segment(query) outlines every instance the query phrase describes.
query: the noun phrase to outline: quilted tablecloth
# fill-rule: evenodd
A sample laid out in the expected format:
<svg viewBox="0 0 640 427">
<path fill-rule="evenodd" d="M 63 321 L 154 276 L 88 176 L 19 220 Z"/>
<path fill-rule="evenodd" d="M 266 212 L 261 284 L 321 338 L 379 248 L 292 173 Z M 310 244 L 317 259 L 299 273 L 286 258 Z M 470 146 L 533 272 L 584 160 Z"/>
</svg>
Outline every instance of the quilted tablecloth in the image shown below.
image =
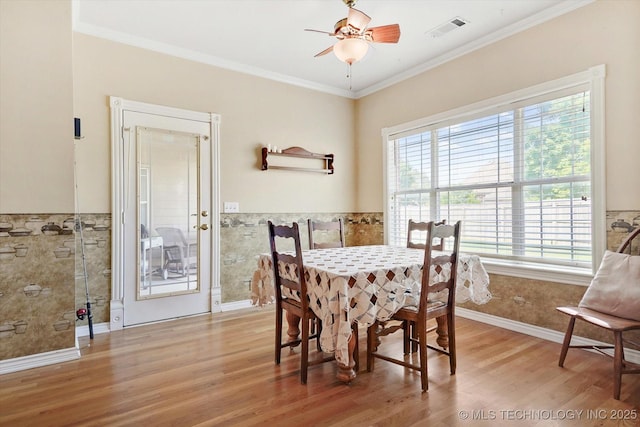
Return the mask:
<svg viewBox="0 0 640 427">
<path fill-rule="evenodd" d="M 368 326 L 376 320 L 387 320 L 404 305 L 414 304 L 419 295 L 424 255 L 424 250 L 395 246 L 377 245 L 326 249 L 303 250 L 303 261 L 311 308 L 324 323 L 320 341 L 323 351 L 335 353 L 337 363 L 348 363 L 348 342 L 351 335 L 351 322 L 356 322 Z M 488 275 L 477 255 L 459 254 L 456 290 L 456 303 L 471 301 L 477 304 L 484 304 L 491 299 Z M 270 254 L 261 254 L 258 259 L 258 267 L 252 279 L 252 300 L 255 305 L 262 305 L 274 301 L 272 260 Z M 438 274 L 445 279 L 450 273 L 446 268 Z M 297 294 L 284 296 L 298 298 Z M 438 298 L 437 294 L 429 297 Z"/>
</svg>

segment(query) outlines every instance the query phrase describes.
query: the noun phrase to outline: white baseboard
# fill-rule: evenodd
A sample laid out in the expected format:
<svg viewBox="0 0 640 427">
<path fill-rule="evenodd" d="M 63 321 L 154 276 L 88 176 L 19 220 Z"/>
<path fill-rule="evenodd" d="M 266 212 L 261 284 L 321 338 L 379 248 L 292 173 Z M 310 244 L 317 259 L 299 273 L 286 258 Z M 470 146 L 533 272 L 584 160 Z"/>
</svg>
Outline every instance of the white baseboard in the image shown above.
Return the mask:
<svg viewBox="0 0 640 427">
<path fill-rule="evenodd" d="M 0 375 L 48 365 L 71 361 L 80 358 L 80 352 L 78 348 L 69 348 L 67 349 L 57 350 L 49 352 L 31 355 L 10 359 L 0 361 Z"/>
<path fill-rule="evenodd" d="M 529 324 L 463 308 L 456 307 L 455 312 L 458 316 L 510 330 L 546 340 L 562 344 L 564 337 L 564 332 L 560 332 L 553 330 Z M 602 342 L 573 335 L 571 345 L 609 345 Z M 631 349 L 625 348 L 624 354 L 626 360 L 633 363 L 640 364 L 640 351 Z"/>
<path fill-rule="evenodd" d="M 94 335 L 104 333 L 110 332 L 110 324 L 107 322 L 101 322 L 103 323 L 94 324 L 93 329 Z M 76 338 L 81 337 L 89 336 L 89 329 L 88 325 L 85 325 L 76 327 Z"/>
<path fill-rule="evenodd" d="M 236 310 L 249 308 L 253 307 L 251 300 L 247 299 L 247 300 L 233 302 L 221 304 L 219 312 L 226 312 Z M 93 325 L 94 335 L 104 333 L 109 333 L 111 330 L 109 322 L 101 322 Z M 84 325 L 76 327 L 76 338 L 89 336 L 89 330 L 88 325 Z"/>
<path fill-rule="evenodd" d="M 247 300 L 232 302 L 228 303 L 224 303 L 219 306 L 221 308 L 216 312 L 226 312 L 236 310 L 249 308 L 253 307 L 251 300 L 247 299 Z M 94 331 L 94 335 L 104 333 L 109 333 L 111 330 L 109 322 L 101 322 L 103 323 L 94 324 L 93 327 Z M 84 325 L 76 327 L 76 338 L 89 336 L 89 330 L 88 325 Z"/>
<path fill-rule="evenodd" d="M 226 312 L 236 310 L 250 308 L 252 307 L 251 300 L 247 299 L 247 300 L 231 302 L 229 303 L 225 303 L 221 304 L 220 308 L 222 312 Z"/>
</svg>

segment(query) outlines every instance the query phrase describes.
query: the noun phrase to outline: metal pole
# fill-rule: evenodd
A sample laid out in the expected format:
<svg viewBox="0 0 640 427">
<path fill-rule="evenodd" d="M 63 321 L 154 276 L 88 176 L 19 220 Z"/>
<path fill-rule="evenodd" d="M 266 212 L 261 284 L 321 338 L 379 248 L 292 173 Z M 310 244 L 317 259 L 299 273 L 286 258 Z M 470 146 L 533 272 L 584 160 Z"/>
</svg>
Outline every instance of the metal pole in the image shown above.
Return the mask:
<svg viewBox="0 0 640 427">
<path fill-rule="evenodd" d="M 91 308 L 90 296 L 89 294 L 88 277 L 85 253 L 85 244 L 83 234 L 83 226 L 79 206 L 78 196 L 77 169 L 76 160 L 77 156 L 74 149 L 74 174 L 75 196 L 75 204 L 76 212 L 75 229 L 79 232 L 81 247 L 81 254 L 85 287 L 86 305 L 86 313 L 88 320 L 90 339 L 94 339 L 93 324 L 93 318 Z M 85 316 L 77 316 L 81 319 Z"/>
</svg>

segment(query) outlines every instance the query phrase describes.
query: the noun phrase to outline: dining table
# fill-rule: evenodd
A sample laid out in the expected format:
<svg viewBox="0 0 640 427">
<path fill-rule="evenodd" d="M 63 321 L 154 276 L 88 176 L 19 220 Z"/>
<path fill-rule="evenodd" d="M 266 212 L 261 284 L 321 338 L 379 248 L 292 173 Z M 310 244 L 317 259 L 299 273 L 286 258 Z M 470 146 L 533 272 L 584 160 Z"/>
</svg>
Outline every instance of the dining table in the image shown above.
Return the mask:
<svg viewBox="0 0 640 427">
<path fill-rule="evenodd" d="M 352 334 L 352 323 L 369 327 L 377 320 L 381 322 L 388 321 L 395 312 L 405 305 L 416 304 L 420 294 L 424 250 L 390 245 L 370 245 L 337 248 L 302 250 L 303 265 L 310 308 L 322 322 L 320 345 L 323 352 L 334 353 L 338 368 L 337 379 L 348 383 L 356 377 L 354 355 L 356 344 Z M 456 304 L 469 301 L 479 304 L 486 304 L 491 298 L 488 275 L 479 257 L 473 254 L 459 253 L 456 284 Z M 258 255 L 258 266 L 251 281 L 253 305 L 261 306 L 275 301 L 272 257 L 270 253 Z M 289 341 L 299 336 L 299 318 L 287 315 Z M 438 345 L 447 348 L 446 319 L 438 318 Z M 446 268 L 432 276 L 432 280 L 445 278 L 450 272 Z M 297 294 L 283 292 L 283 297 L 300 298 Z M 444 295 L 428 295 L 432 299 L 444 298 Z M 292 275 L 295 269 L 289 269 Z"/>
</svg>

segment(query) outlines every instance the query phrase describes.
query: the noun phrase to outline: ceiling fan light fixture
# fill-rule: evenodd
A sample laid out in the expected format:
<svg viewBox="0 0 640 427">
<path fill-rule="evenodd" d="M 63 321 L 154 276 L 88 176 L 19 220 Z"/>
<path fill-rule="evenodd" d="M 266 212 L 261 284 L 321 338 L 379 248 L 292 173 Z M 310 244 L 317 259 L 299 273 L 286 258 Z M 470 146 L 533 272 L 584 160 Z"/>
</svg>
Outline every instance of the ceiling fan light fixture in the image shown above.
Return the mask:
<svg viewBox="0 0 640 427">
<path fill-rule="evenodd" d="M 368 51 L 369 45 L 366 41 L 359 38 L 347 38 L 338 41 L 334 46 L 333 50 L 338 59 L 350 65 L 362 59 Z"/>
</svg>

